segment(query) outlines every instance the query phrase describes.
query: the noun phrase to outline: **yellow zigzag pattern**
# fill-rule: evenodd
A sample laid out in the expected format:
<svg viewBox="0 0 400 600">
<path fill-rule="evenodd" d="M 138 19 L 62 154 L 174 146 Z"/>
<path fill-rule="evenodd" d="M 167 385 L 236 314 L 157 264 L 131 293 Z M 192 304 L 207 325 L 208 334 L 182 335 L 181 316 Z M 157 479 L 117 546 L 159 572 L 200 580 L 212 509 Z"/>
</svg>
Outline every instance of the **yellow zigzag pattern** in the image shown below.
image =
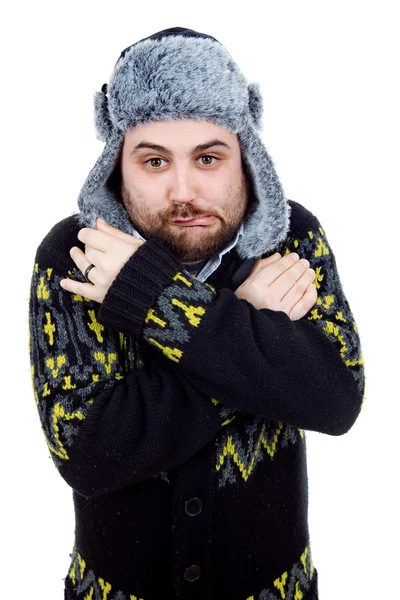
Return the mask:
<svg viewBox="0 0 400 600">
<path fill-rule="evenodd" d="M 292 568 L 292 577 L 289 578 L 289 574 L 287 570 L 279 577 L 274 580 L 273 584 L 280 594 L 279 598 L 290 600 L 301 600 L 305 597 L 300 587 L 300 583 L 298 579 L 295 583 L 295 592 L 291 599 L 287 598 L 287 590 L 288 584 L 293 577 L 297 577 L 294 574 L 294 568 Z M 310 581 L 312 580 L 314 569 L 312 562 L 311 553 L 309 553 L 309 548 L 307 545 L 300 557 L 300 561 L 303 567 L 305 573 L 308 577 Z M 253 595 L 246 598 L 246 600 L 255 600 L 255 596 Z M 309 567 L 309 571 L 307 574 L 307 558 L 308 556 Z"/>
<path fill-rule="evenodd" d="M 247 466 L 240 459 L 231 435 L 227 437 L 227 440 L 216 466 L 216 471 L 220 471 L 225 462 L 228 455 L 232 456 L 233 461 L 237 466 L 244 480 L 247 481 L 254 468 L 255 462 L 259 452 L 261 445 L 266 449 L 268 454 L 273 457 L 277 449 L 278 440 L 284 426 L 283 422 L 277 421 L 277 427 L 274 433 L 272 442 L 268 442 L 267 438 L 265 434 L 266 428 L 266 423 L 263 424 L 259 438 L 255 448 L 249 465 Z M 302 438 L 304 435 L 304 430 L 298 429 Z"/>
<path fill-rule="evenodd" d="M 80 554 L 76 552 L 76 556 L 71 564 L 68 575 L 75 586 L 78 581 L 82 582 L 84 578 L 86 567 L 86 562 Z M 292 567 L 291 571 L 292 577 L 287 570 L 279 577 L 276 578 L 273 582 L 274 587 L 279 591 L 280 597 L 283 600 L 287 598 L 287 589 L 290 582 L 295 576 L 294 569 L 297 564 Z M 314 570 L 311 554 L 307 545 L 300 557 L 300 562 L 303 567 L 304 572 L 311 582 Z M 96 577 L 98 585 L 102 593 L 102 600 L 113 600 L 108 596 L 112 590 L 112 585 L 100 577 Z M 295 584 L 295 593 L 291 600 L 302 600 L 304 597 L 303 592 L 300 587 L 300 582 L 297 577 Z M 93 600 L 94 588 L 92 583 L 88 592 L 85 596 L 83 600 Z M 131 594 L 127 600 L 145 600 Z M 255 595 L 247 596 L 246 600 L 255 600 Z"/>
<path fill-rule="evenodd" d="M 59 421 L 62 420 L 68 421 L 74 419 L 84 420 L 85 416 L 79 409 L 72 412 L 66 412 L 63 406 L 58 401 L 54 406 L 51 415 L 52 424 L 53 424 L 54 435 L 57 445 L 55 448 L 47 438 L 46 433 L 45 436 L 46 442 L 51 452 L 52 452 L 64 460 L 70 460 L 67 452 L 59 437 Z M 88 402 L 92 403 L 94 400 L 93 398 Z M 45 434 L 43 427 L 42 429 Z"/>
<path fill-rule="evenodd" d="M 82 557 L 78 552 L 76 557 L 72 563 L 68 574 L 70 578 L 74 585 L 76 585 L 78 578 L 80 582 L 83 580 L 86 567 L 86 563 Z M 102 600 L 109 600 L 109 594 L 112 589 L 111 583 L 105 582 L 103 578 L 97 576 L 98 585 L 101 590 L 102 594 Z M 89 592 L 85 595 L 84 600 L 93 600 L 94 588 L 91 584 Z M 129 600 L 145 600 L 143 599 L 131 594 L 129 596 Z"/>
</svg>

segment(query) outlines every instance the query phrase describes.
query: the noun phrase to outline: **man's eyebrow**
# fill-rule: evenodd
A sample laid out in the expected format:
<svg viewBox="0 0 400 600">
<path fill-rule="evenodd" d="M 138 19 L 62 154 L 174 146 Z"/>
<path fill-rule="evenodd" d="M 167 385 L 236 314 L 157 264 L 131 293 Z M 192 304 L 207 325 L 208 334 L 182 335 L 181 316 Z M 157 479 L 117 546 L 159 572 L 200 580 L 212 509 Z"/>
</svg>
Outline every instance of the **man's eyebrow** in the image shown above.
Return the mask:
<svg viewBox="0 0 400 600">
<path fill-rule="evenodd" d="M 136 145 L 133 149 L 130 154 L 132 155 L 136 154 L 140 150 L 145 148 L 169 154 L 173 153 L 167 148 L 161 145 L 151 143 L 146 141 L 143 141 Z M 214 139 L 207 142 L 198 145 L 192 149 L 192 154 L 195 154 L 199 152 L 204 151 L 212 147 L 216 147 L 217 146 L 225 148 L 228 150 L 232 150 L 230 146 L 221 140 L 217 139 Z"/>
</svg>

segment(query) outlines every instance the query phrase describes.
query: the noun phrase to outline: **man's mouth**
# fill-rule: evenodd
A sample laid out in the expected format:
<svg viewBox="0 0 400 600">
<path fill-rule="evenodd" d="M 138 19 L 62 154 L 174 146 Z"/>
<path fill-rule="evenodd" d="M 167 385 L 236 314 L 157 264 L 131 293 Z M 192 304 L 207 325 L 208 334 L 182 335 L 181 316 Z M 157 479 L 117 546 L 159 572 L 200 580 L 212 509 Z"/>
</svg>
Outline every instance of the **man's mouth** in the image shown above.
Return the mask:
<svg viewBox="0 0 400 600">
<path fill-rule="evenodd" d="M 188 219 L 177 219 L 172 221 L 173 224 L 178 225 L 184 226 L 188 226 L 207 225 L 212 223 L 215 221 L 216 217 L 209 215 L 211 216 L 196 217 L 198 218 Z"/>
</svg>

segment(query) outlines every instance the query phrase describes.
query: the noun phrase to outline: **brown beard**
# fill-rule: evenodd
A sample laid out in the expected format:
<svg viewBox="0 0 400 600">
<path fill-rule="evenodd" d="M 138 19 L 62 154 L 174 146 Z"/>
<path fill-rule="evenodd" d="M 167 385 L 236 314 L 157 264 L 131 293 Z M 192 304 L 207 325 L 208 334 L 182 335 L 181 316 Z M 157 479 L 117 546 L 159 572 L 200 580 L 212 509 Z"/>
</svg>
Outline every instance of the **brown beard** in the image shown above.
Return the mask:
<svg viewBox="0 0 400 600">
<path fill-rule="evenodd" d="M 232 200 L 231 198 L 225 203 L 223 215 L 215 212 L 204 212 L 189 204 L 180 205 L 176 204 L 157 214 L 150 214 L 146 209 L 146 205 L 138 210 L 129 192 L 121 181 L 121 193 L 122 201 L 134 227 L 146 240 L 153 238 L 165 244 L 176 256 L 182 264 L 196 263 L 206 260 L 218 253 L 233 240 L 249 208 L 249 187 L 247 177 L 243 174 L 242 184 Z M 201 228 L 210 231 L 192 231 L 190 227 L 171 226 L 171 221 L 179 218 L 187 219 L 208 215 L 214 215 L 220 222 Z M 194 243 L 195 236 L 199 238 L 198 245 Z"/>
</svg>

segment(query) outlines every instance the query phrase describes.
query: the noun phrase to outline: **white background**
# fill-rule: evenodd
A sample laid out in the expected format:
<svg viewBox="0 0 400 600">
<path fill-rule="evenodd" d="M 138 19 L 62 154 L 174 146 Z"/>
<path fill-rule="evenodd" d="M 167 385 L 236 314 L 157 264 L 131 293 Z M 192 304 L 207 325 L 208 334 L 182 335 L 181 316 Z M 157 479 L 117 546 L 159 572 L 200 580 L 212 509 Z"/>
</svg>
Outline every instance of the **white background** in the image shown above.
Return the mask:
<svg viewBox="0 0 400 600">
<path fill-rule="evenodd" d="M 273 160 L 287 197 L 298 201 L 318 216 L 334 251 L 343 287 L 359 328 L 365 361 L 367 390 L 362 413 L 350 432 L 340 438 L 307 431 L 309 482 L 309 517 L 313 563 L 319 571 L 321 600 L 400 598 L 398 578 L 399 548 L 399 383 L 399 258 L 398 247 L 399 187 L 399 22 L 395 13 L 397 2 L 308 1 L 294 2 L 159 2 L 13 2 L 1 11 L 1 179 L 2 331 L 1 370 L 2 395 L 1 462 L 2 470 L 1 519 L 2 561 L 1 598 L 61 599 L 73 542 L 74 519 L 71 490 L 56 471 L 43 438 L 31 386 L 28 350 L 28 296 L 35 251 L 42 238 L 56 222 L 77 211 L 77 195 L 104 144 L 95 139 L 93 120 L 93 95 L 108 79 L 121 50 L 140 39 L 164 28 L 179 26 L 210 34 L 225 45 L 249 81 L 260 82 L 264 100 L 263 140 Z"/>
</svg>

